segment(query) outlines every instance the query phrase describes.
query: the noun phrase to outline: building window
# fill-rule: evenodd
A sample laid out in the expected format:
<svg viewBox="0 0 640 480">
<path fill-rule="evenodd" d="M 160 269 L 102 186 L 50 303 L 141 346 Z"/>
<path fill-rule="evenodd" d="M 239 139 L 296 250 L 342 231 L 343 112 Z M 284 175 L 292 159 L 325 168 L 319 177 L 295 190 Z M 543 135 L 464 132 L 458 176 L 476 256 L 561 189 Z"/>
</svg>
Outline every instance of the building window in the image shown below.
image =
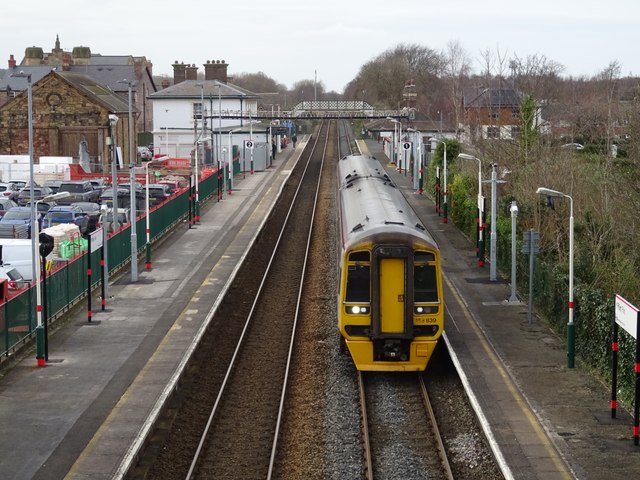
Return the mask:
<svg viewBox="0 0 640 480">
<path fill-rule="evenodd" d="M 193 117 L 197 119 L 201 119 L 202 117 L 202 103 L 194 103 L 193 106 Z"/>
<path fill-rule="evenodd" d="M 490 109 L 489 112 L 489 118 L 496 119 L 500 118 L 499 117 L 499 111 L 495 109 Z"/>
<path fill-rule="evenodd" d="M 491 139 L 496 139 L 500 138 L 500 127 L 498 126 L 487 126 L 486 131 L 486 138 Z"/>
<path fill-rule="evenodd" d="M 520 127 L 518 126 L 512 126 L 511 129 L 511 137 L 512 139 L 516 139 L 520 137 Z"/>
<path fill-rule="evenodd" d="M 512 111 L 512 118 L 519 118 L 520 116 L 520 112 L 519 108 L 513 108 Z"/>
</svg>

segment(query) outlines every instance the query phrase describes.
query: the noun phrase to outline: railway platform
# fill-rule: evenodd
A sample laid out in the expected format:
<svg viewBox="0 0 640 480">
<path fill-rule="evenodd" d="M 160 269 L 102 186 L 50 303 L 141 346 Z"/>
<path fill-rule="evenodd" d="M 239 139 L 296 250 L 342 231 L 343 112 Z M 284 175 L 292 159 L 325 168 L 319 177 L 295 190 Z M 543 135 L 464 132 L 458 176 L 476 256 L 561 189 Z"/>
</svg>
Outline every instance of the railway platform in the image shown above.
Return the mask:
<svg viewBox="0 0 640 480">
<path fill-rule="evenodd" d="M 295 149 L 283 149 L 265 171 L 236 176 L 232 193 L 225 192 L 220 202 L 213 198 L 201 207 L 201 221 L 190 228 L 186 222 L 170 234 L 172 238 L 153 248 L 151 270 L 144 270 L 144 262 L 140 263 L 138 281 L 132 284 L 129 270 L 110 283 L 106 311 L 94 310 L 91 325 L 87 321 L 86 304 L 77 306 L 73 313 L 49 340 L 49 360 L 45 367 L 36 367 L 35 352 L 26 352 L 9 371 L 0 372 L 0 421 L 2 436 L 0 443 L 0 478 L 16 480 L 37 479 L 112 479 L 122 474 L 164 400 L 176 385 L 177 371 L 184 367 L 186 355 L 193 349 L 206 327 L 213 299 L 221 298 L 242 258 L 259 230 L 306 141 L 302 140 Z"/>
<path fill-rule="evenodd" d="M 110 479 L 122 474 L 163 400 L 169 395 L 186 355 L 204 329 L 213 298 L 220 298 L 240 261 L 259 228 L 304 144 L 302 140 L 295 150 L 288 148 L 279 154 L 271 169 L 236 179 L 234 191 L 220 202 L 213 200 L 201 208 L 201 221 L 192 228 L 179 227 L 169 240 L 153 249 L 152 270 L 139 269 L 139 281 L 130 283 L 127 271 L 110 285 L 106 312 L 94 310 L 92 325 L 87 324 L 86 309 L 81 308 L 50 338 L 48 366 L 37 368 L 34 354 L 27 354 L 9 370 L 0 373 L 0 423 L 4 440 L 0 444 L 0 479 Z M 526 305 L 504 305 L 511 289 L 505 281 L 490 282 L 488 267 L 478 269 L 473 244 L 450 223 L 444 225 L 428 195 L 415 195 L 408 178 L 388 167 L 390 175 L 440 244 L 445 275 L 446 339 L 466 374 L 464 378 L 474 404 L 483 412 L 485 428 L 509 479 L 561 479 L 568 478 L 616 480 L 640 477 L 640 449 L 632 445 L 630 416 L 619 409 L 617 420 L 609 419 L 609 391 L 585 370 L 578 359 L 575 369 L 567 370 L 564 342 L 537 318 L 528 326 Z M 367 149 L 384 163 L 386 159 L 379 143 L 367 140 Z M 196 296 L 180 292 L 196 288 Z"/>
<path fill-rule="evenodd" d="M 360 143 L 386 167 L 389 176 L 403 192 L 416 212 L 439 244 L 443 269 L 446 313 L 445 320 L 445 335 L 454 359 L 465 373 L 463 379 L 475 409 L 483 411 L 481 421 L 507 477 L 515 479 L 565 479 L 570 478 L 620 480 L 640 477 L 640 448 L 633 445 L 632 432 L 633 420 L 630 414 L 618 408 L 617 419 L 610 419 L 610 390 L 591 375 L 578 359 L 575 369 L 567 369 L 565 340 L 558 337 L 541 319 L 535 318 L 529 325 L 527 304 L 508 303 L 512 287 L 503 279 L 489 281 L 489 266 L 478 268 L 474 244 L 451 223 L 445 223 L 436 212 L 433 200 L 426 194 L 418 195 L 413 188 L 409 176 L 398 172 L 384 153 L 381 144 L 368 140 Z"/>
</svg>

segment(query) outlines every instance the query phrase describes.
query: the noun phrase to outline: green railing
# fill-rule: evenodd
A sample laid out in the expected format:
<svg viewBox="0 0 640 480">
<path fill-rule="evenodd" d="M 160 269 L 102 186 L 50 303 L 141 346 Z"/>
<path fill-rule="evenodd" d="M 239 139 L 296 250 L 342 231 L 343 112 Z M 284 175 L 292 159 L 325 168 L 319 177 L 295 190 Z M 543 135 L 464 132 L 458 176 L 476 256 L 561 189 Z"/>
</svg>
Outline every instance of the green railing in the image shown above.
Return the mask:
<svg viewBox="0 0 640 480">
<path fill-rule="evenodd" d="M 57 260 L 53 272 L 47 276 L 42 289 L 44 310 L 49 324 L 87 295 L 87 260 L 90 256 L 92 276 L 91 280 L 92 288 L 98 287 L 101 279 L 100 260 L 102 254 L 99 248 L 90 255 L 85 251 L 71 260 Z M 0 356 L 7 357 L 22 345 L 27 343 L 34 334 L 36 325 L 36 287 L 32 286 L 0 305 Z M 183 221 L 189 215 L 189 189 L 185 188 L 177 195 L 150 211 L 150 242 L 154 243 Z M 110 276 L 129 264 L 131 255 L 131 227 L 128 225 L 109 237 L 107 241 L 107 256 Z M 199 190 L 200 203 L 205 202 L 217 194 L 216 171 L 200 178 Z M 143 209 L 136 220 L 137 246 L 139 254 L 144 250 L 146 243 L 146 217 Z M 234 174 L 238 174 L 239 168 L 234 161 Z"/>
</svg>

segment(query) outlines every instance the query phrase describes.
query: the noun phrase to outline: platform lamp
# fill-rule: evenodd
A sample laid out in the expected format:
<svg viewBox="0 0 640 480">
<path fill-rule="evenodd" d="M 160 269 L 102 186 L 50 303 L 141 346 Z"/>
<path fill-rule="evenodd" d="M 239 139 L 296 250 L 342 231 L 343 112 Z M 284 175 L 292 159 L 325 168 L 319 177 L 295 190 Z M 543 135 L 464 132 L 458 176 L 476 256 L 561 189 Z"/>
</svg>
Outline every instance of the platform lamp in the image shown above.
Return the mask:
<svg viewBox="0 0 640 480">
<path fill-rule="evenodd" d="M 34 265 L 35 274 L 34 279 L 36 287 L 36 317 L 37 321 L 36 332 L 36 357 L 38 366 L 45 366 L 48 358 L 48 330 L 47 321 L 43 322 L 42 309 L 42 303 L 40 257 L 44 258 L 53 250 L 53 241 L 40 244 L 39 224 L 37 220 L 32 226 L 31 233 L 33 244 L 38 255 Z M 32 209 L 37 210 L 38 203 L 43 202 L 47 203 L 61 199 L 69 196 L 71 192 L 59 192 L 54 194 L 46 196 L 32 203 Z"/>
<path fill-rule="evenodd" d="M 29 175 L 30 197 L 32 200 L 35 196 L 34 191 L 34 156 L 33 133 L 33 112 L 32 89 L 32 77 L 31 73 L 25 73 L 23 70 L 18 73 L 14 73 L 10 74 L 10 77 L 19 78 L 25 78 L 27 81 L 27 97 L 28 119 L 28 145 L 29 167 L 30 171 Z M 37 262 L 37 249 L 32 235 L 32 275 L 35 280 L 36 277 L 35 265 Z M 32 227 L 36 222 L 36 212 L 35 207 L 32 203 L 30 215 L 30 220 Z"/>
<path fill-rule="evenodd" d="M 477 233 L 478 267 L 484 267 L 484 241 L 483 224 L 482 224 L 484 213 L 484 198 L 482 194 L 482 161 L 478 158 L 472 155 L 461 153 L 456 158 L 468 160 L 478 160 L 478 195 L 477 200 L 478 204 Z"/>
<path fill-rule="evenodd" d="M 134 143 L 133 142 L 134 128 L 132 110 L 132 88 L 137 82 L 124 79 L 117 82 L 126 84 L 128 89 L 128 129 L 129 133 L 128 138 L 129 147 L 130 177 L 130 199 L 131 247 L 131 282 L 137 282 L 138 278 L 137 251 L 137 219 L 136 206 L 135 171 Z M 117 212 L 114 209 L 114 219 Z M 114 208 L 115 206 L 115 196 L 114 198 Z"/>
<path fill-rule="evenodd" d="M 574 368 L 575 364 L 575 335 L 574 312 L 574 290 L 573 286 L 574 280 L 574 228 L 573 205 L 573 198 L 569 195 L 562 192 L 542 187 L 539 187 L 536 191 L 537 194 L 549 197 L 555 197 L 568 198 L 570 202 L 569 233 L 569 288 L 567 338 L 567 368 Z"/>
</svg>

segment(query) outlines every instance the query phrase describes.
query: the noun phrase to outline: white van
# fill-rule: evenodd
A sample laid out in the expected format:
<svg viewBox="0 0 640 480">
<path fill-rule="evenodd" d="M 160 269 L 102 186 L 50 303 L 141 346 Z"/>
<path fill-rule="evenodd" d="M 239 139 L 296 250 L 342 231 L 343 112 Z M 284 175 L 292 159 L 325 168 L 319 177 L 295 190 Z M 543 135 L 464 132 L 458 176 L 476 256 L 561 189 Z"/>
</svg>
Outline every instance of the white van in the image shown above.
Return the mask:
<svg viewBox="0 0 640 480">
<path fill-rule="evenodd" d="M 1 262 L 0 265 L 17 269 L 25 280 L 31 281 L 33 276 L 32 261 L 32 241 L 29 239 L 16 239 L 0 238 L 1 255 L 0 258 Z"/>
</svg>

